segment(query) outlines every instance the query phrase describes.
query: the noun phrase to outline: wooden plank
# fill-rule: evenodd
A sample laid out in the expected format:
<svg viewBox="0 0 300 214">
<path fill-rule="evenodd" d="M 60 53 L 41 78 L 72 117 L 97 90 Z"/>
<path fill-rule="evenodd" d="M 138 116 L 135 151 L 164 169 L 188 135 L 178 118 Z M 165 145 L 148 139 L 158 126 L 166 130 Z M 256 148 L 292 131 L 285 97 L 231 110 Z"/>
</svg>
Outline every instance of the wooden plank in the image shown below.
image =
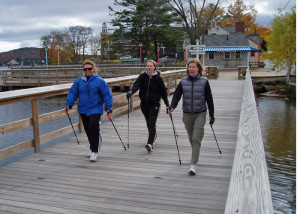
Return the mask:
<svg viewBox="0 0 300 214">
<path fill-rule="evenodd" d="M 15 131 L 21 129 L 31 126 L 32 126 L 32 119 L 30 118 L 26 118 L 28 119 L 25 119 L 17 121 L 14 122 L 1 125 L 0 126 L 0 134 L 3 134 Z"/>
<path fill-rule="evenodd" d="M 92 163 L 84 156 L 89 149 L 87 138 L 84 133 L 77 135 L 81 144 L 77 145 L 74 137 L 4 167 L 0 168 L 0 213 L 3 206 L 5 211 L 18 212 L 19 208 L 24 208 L 24 213 L 37 210 L 41 212 L 72 213 L 88 212 L 95 213 L 204 213 L 217 214 L 224 213 L 234 155 L 242 97 L 243 81 L 221 81 L 215 80 L 210 82 L 215 100 L 215 112 L 216 122 L 214 127 L 223 155 L 218 154 L 218 149 L 209 125 L 205 125 L 205 135 L 203 139 L 196 176 L 189 176 L 187 172 L 189 168 L 191 150 L 182 120 L 181 103 L 173 113 L 176 130 L 179 136 L 178 141 L 182 164 L 180 166 L 171 121 L 165 111 L 163 102 L 157 123 L 157 129 L 158 137 L 153 152 L 149 153 L 144 149 L 147 139 L 147 129 L 143 115 L 139 109 L 130 113 L 130 148 L 125 151 L 112 125 L 103 115 L 101 129 L 103 144 L 96 163 Z M 115 110 L 113 120 L 123 141 L 127 143 L 127 115 L 115 117 Z M 139 106 L 139 100 L 135 104 Z"/>
<path fill-rule="evenodd" d="M 0 160 L 4 159 L 11 156 L 27 150 L 33 147 L 33 139 L 26 141 L 16 145 L 0 150 Z"/>
</svg>

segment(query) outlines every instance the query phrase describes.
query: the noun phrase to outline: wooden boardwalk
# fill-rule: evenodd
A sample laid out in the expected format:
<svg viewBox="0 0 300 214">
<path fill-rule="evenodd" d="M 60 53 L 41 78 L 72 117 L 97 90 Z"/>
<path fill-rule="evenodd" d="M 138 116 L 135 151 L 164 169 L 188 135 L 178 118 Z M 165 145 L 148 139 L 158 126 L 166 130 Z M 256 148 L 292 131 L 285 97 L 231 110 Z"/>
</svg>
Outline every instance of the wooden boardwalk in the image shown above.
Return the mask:
<svg viewBox="0 0 300 214">
<path fill-rule="evenodd" d="M 111 123 L 104 120 L 102 124 L 103 145 L 97 162 L 91 163 L 85 156 L 88 150 L 88 143 L 85 133 L 79 135 L 80 145 L 77 145 L 75 138 L 70 139 L 4 167 L 0 168 L 0 213 L 39 213 L 170 213 L 224 213 L 236 143 L 242 99 L 244 80 L 210 80 L 214 98 L 216 123 L 213 127 L 223 154 L 220 155 L 210 127 L 207 122 L 204 135 L 196 176 L 189 176 L 188 173 L 191 150 L 183 124 L 181 120 L 182 114 L 181 105 L 173 113 L 176 130 L 179 136 L 178 141 L 182 164 L 179 165 L 178 156 L 171 121 L 165 110 L 163 103 L 157 124 L 158 134 L 157 143 L 152 153 L 148 153 L 144 148 L 147 137 L 146 125 L 140 110 L 136 110 L 130 114 L 130 148 L 125 151 Z M 125 144 L 127 144 L 127 115 L 112 119 Z"/>
</svg>

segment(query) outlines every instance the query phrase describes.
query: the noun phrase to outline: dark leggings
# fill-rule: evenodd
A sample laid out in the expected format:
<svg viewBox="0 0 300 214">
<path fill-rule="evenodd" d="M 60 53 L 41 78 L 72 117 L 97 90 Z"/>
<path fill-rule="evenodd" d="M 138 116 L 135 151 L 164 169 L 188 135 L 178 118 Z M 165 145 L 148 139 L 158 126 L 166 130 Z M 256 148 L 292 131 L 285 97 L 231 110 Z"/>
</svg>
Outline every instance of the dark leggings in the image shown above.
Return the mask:
<svg viewBox="0 0 300 214">
<path fill-rule="evenodd" d="M 83 124 L 84 128 L 88 138 L 90 145 L 90 150 L 93 152 L 98 153 L 100 150 L 102 143 L 102 137 L 100 133 L 101 118 L 101 114 L 93 114 L 89 116 L 88 116 L 84 114 L 80 114 Z"/>
<path fill-rule="evenodd" d="M 152 105 L 153 106 L 145 105 L 141 104 L 141 110 L 145 118 L 148 130 L 148 140 L 147 144 L 149 144 L 153 145 L 154 142 L 156 138 L 156 123 L 158 115 L 160 108 L 160 104 Z"/>
</svg>

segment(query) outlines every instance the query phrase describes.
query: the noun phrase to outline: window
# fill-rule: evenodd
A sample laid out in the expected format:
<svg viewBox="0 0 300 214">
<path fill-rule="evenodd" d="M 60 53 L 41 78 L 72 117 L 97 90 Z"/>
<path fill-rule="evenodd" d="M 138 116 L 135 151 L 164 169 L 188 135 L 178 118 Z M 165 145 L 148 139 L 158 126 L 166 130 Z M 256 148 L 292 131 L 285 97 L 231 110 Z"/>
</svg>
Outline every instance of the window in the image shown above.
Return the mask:
<svg viewBox="0 0 300 214">
<path fill-rule="evenodd" d="M 236 52 L 235 54 L 235 58 L 238 59 L 242 58 L 241 57 L 241 56 L 240 52 Z"/>
<path fill-rule="evenodd" d="M 209 59 L 212 59 L 213 61 L 214 57 L 214 53 L 211 53 L 210 51 L 209 55 Z"/>
<path fill-rule="evenodd" d="M 255 52 L 251 52 L 251 57 L 255 57 Z"/>
<path fill-rule="evenodd" d="M 230 52 L 225 52 L 224 55 L 225 59 L 230 59 Z"/>
</svg>

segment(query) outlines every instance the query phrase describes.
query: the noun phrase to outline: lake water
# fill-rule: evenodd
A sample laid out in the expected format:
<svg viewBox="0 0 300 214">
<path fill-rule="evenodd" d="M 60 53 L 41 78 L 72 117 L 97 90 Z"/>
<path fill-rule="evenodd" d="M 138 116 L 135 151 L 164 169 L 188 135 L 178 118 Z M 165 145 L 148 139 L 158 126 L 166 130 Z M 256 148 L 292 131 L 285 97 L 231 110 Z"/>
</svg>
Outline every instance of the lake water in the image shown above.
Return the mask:
<svg viewBox="0 0 300 214">
<path fill-rule="evenodd" d="M 274 209 L 275 214 L 285 214 L 296 213 L 296 101 L 287 101 L 283 99 L 269 98 L 258 98 L 257 102 L 258 104 L 257 108 L 259 117 L 264 144 L 269 176 Z"/>
<path fill-rule="evenodd" d="M 296 207 L 296 103 L 292 101 L 287 101 L 282 99 L 266 98 L 257 98 L 258 106 L 257 106 L 262 133 L 265 149 L 273 201 L 274 211 L 277 214 L 284 214 L 295 213 Z M 0 124 L 3 124 L 31 117 L 31 102 L 25 102 L 0 106 Z M 2 135 L 0 135 L 0 150 L 17 143 L 33 138 L 32 128 L 26 128 L 26 129 Z M 65 105 L 65 96 L 43 99 L 38 101 L 39 115 L 48 112 L 63 109 Z M 41 135 L 59 128 L 69 125 L 69 119 L 66 117 L 55 120 L 40 125 L 40 133 Z M 29 149 L 31 150 L 0 161 L 0 167 L 10 163 L 33 153 L 33 149 Z M 66 136 L 42 145 L 40 149 L 44 149 L 63 140 L 74 136 L 73 133 Z M 78 122 L 78 115 L 71 115 L 73 124 Z"/>
</svg>

